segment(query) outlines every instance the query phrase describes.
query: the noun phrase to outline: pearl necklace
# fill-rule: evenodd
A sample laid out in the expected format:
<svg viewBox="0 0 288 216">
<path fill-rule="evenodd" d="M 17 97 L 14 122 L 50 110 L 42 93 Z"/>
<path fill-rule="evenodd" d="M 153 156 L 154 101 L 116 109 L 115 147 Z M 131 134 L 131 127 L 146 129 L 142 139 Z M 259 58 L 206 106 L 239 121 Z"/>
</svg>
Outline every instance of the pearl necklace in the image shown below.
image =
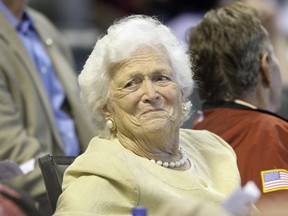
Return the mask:
<svg viewBox="0 0 288 216">
<path fill-rule="evenodd" d="M 180 154 L 180 160 L 169 162 L 164 162 L 166 161 L 162 162 L 161 160 L 157 160 L 157 161 L 153 159 L 149 160 L 152 162 L 164 167 L 168 168 L 172 168 L 176 167 L 176 168 L 185 165 L 188 160 L 189 159 L 185 152 L 180 148 L 179 150 Z"/>
</svg>

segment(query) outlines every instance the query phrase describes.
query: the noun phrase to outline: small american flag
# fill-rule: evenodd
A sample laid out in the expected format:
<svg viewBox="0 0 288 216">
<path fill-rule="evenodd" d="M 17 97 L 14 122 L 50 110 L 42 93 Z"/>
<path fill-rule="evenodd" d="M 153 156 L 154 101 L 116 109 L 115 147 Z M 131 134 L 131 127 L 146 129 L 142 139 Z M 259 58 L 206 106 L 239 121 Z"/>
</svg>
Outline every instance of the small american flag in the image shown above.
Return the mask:
<svg viewBox="0 0 288 216">
<path fill-rule="evenodd" d="M 282 190 L 288 190 L 288 171 L 284 169 L 275 169 L 271 170 L 261 171 L 262 184 L 264 193 L 273 191 Z"/>
</svg>

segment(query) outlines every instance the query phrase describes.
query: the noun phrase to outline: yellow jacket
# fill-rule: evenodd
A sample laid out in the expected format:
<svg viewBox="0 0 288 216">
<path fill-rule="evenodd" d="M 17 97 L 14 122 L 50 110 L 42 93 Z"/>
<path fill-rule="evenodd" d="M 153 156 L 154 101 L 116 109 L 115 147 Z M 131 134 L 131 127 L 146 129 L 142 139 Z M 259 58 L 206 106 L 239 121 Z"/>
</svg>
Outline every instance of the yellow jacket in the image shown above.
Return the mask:
<svg viewBox="0 0 288 216">
<path fill-rule="evenodd" d="M 153 163 L 147 159 L 136 155 L 122 146 L 118 140 L 106 140 L 96 137 L 92 139 L 85 153 L 78 157 L 72 165 L 65 171 L 63 186 L 63 193 L 59 198 L 55 215 L 131 215 L 131 209 L 135 206 L 143 206 L 148 208 L 149 215 L 158 215 L 157 212 L 162 206 L 170 202 L 183 200 L 187 204 L 193 206 L 193 200 L 203 200 L 218 204 L 236 188 L 240 185 L 240 180 L 236 162 L 236 158 L 234 153 L 230 146 L 220 138 L 213 134 L 206 131 L 197 131 L 185 129 L 181 129 L 180 134 L 180 145 L 188 155 L 192 164 L 193 169 L 189 171 L 179 171 L 165 168 Z"/>
</svg>

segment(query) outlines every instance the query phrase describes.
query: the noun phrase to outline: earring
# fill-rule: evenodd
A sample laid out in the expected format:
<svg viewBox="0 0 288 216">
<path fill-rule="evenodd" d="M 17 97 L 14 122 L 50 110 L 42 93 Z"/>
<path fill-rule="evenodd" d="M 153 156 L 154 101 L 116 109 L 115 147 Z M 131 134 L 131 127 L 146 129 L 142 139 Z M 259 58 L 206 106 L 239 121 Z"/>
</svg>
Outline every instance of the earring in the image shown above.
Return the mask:
<svg viewBox="0 0 288 216">
<path fill-rule="evenodd" d="M 108 117 L 106 120 L 106 126 L 112 131 L 114 131 L 116 129 L 116 125 L 114 119 L 112 117 Z"/>
<path fill-rule="evenodd" d="M 192 105 L 191 101 L 185 101 L 187 102 L 182 102 L 181 104 L 182 110 L 184 113 L 189 112 L 192 106 Z"/>
<path fill-rule="evenodd" d="M 185 122 L 190 116 L 191 109 L 192 105 L 191 101 L 187 101 L 182 103 L 181 102 L 182 111 L 182 115 L 184 119 Z"/>
</svg>

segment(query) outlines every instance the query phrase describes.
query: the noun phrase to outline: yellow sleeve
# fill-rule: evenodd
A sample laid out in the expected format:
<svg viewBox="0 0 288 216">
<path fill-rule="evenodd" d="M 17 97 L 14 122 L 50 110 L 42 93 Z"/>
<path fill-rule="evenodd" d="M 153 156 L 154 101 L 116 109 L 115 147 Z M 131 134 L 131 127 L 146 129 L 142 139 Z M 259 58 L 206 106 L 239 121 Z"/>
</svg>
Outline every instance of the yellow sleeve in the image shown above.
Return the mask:
<svg viewBox="0 0 288 216">
<path fill-rule="evenodd" d="M 92 153 L 87 156 L 78 158 L 67 170 L 64 177 L 63 188 L 64 190 L 58 200 L 57 207 L 55 215 L 83 215 L 87 214 L 102 215 L 131 215 L 130 210 L 137 205 L 139 193 L 136 180 L 134 177 L 120 160 L 116 157 L 103 152 L 97 152 L 97 157 L 94 157 Z"/>
</svg>

